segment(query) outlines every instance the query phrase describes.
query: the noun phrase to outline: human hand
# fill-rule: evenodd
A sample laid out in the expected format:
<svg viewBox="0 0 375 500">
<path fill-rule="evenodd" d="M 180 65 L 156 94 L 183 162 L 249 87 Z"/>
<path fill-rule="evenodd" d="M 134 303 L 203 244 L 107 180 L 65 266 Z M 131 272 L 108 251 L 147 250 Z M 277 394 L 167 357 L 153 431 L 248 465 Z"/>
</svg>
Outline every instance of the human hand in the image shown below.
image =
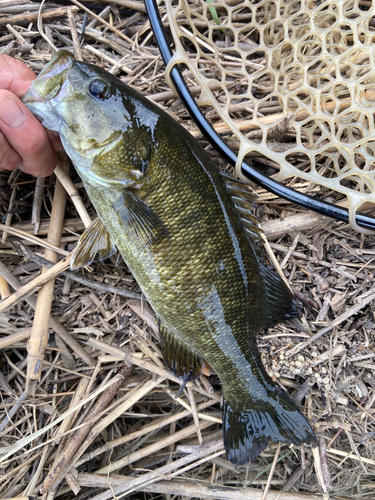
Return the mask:
<svg viewBox="0 0 375 500">
<path fill-rule="evenodd" d="M 58 160 L 55 150 L 63 150 L 59 138 L 48 132 L 19 99 L 25 94 L 36 76 L 33 71 L 20 61 L 5 55 L 0 54 L 0 170 L 12 170 L 17 167 L 24 172 L 39 177 L 46 177 L 53 172 Z"/>
</svg>

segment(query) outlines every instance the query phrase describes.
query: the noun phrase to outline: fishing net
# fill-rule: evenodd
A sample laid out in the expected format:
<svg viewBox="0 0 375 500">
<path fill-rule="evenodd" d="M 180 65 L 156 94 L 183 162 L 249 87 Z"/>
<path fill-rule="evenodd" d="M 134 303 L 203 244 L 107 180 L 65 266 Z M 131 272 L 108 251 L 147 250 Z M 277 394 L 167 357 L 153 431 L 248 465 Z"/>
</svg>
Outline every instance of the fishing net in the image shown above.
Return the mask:
<svg viewBox="0 0 375 500">
<path fill-rule="evenodd" d="M 367 232 L 356 224 L 354 215 L 375 202 L 375 136 L 374 123 L 375 101 L 375 9 L 369 0 L 308 1 L 280 0 L 224 0 L 216 4 L 211 0 L 167 0 L 165 4 L 169 26 L 175 43 L 175 52 L 167 68 L 167 75 L 176 64 L 184 64 L 188 83 L 199 86 L 198 103 L 219 134 L 230 134 L 230 146 L 238 153 L 237 174 L 241 178 L 240 162 L 255 158 L 268 168 L 268 172 L 277 180 L 287 182 L 289 186 L 310 194 L 317 191 L 321 197 L 348 207 L 351 225 L 360 232 Z"/>
</svg>

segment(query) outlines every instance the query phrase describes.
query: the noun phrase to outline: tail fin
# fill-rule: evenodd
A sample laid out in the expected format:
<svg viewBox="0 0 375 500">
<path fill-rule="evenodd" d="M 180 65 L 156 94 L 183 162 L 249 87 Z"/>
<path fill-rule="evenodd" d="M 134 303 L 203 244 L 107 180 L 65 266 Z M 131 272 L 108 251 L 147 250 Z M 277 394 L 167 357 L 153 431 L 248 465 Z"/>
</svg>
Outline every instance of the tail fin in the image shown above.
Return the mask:
<svg viewBox="0 0 375 500">
<path fill-rule="evenodd" d="M 238 465 L 242 465 L 250 461 L 254 461 L 257 457 L 267 446 L 269 441 L 274 442 L 284 442 L 297 445 L 304 443 L 316 443 L 316 437 L 310 425 L 298 408 L 277 386 L 269 392 L 269 396 L 264 400 L 252 400 L 249 395 L 246 402 L 232 404 L 229 399 L 224 401 L 223 415 L 223 431 L 225 448 L 229 461 Z"/>
</svg>

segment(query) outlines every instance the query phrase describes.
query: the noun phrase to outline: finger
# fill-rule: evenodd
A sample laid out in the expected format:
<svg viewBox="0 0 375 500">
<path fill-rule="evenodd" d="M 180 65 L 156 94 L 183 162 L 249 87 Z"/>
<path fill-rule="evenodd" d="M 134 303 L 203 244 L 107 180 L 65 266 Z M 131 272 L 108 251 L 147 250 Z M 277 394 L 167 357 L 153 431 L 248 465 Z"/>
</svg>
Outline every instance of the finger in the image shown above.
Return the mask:
<svg viewBox="0 0 375 500">
<path fill-rule="evenodd" d="M 5 55 L 0 54 L 0 65 L 1 69 L 0 74 L 0 88 L 8 90 L 20 97 L 26 93 L 31 83 L 36 77 L 35 73 L 23 63 L 21 61 Z"/>
<path fill-rule="evenodd" d="M 0 131 L 0 171 L 5 170 L 13 170 L 22 160 L 18 154 L 10 145 L 2 133 Z"/>
<path fill-rule="evenodd" d="M 64 150 L 63 146 L 61 142 L 59 133 L 54 131 L 48 130 L 47 129 L 47 134 L 50 142 L 54 151 L 62 151 Z"/>
<path fill-rule="evenodd" d="M 21 101 L 10 92 L 4 90 L 0 90 L 0 130 L 15 152 L 21 157 L 20 168 L 25 172 L 33 175 L 37 177 L 46 177 L 52 173 L 57 163 L 57 156 L 51 145 L 46 131 L 40 123 L 23 104 Z"/>
</svg>

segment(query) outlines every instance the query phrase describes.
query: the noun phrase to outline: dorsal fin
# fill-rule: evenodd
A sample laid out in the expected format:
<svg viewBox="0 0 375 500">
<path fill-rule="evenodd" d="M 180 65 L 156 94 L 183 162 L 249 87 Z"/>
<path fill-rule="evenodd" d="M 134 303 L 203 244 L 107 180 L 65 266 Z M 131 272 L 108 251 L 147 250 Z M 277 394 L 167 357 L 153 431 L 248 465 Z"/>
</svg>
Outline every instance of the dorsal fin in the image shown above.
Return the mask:
<svg viewBox="0 0 375 500">
<path fill-rule="evenodd" d="M 183 382 L 195 380 L 201 373 L 204 365 L 204 361 L 197 351 L 196 351 L 183 341 L 181 337 L 176 335 L 171 331 L 159 320 L 159 331 L 162 342 L 161 348 L 165 362 L 170 370 L 177 376 L 182 378 Z"/>
<path fill-rule="evenodd" d="M 99 218 L 96 218 L 85 230 L 81 236 L 75 249 L 71 263 L 71 269 L 74 270 L 91 264 L 98 252 L 99 255 L 99 259 L 103 260 L 114 254 L 117 250 L 107 230 Z"/>
<path fill-rule="evenodd" d="M 245 182 L 235 178 L 228 174 L 223 172 L 220 172 L 222 180 L 223 180 L 227 190 L 231 196 L 234 204 L 241 218 L 246 232 L 250 238 L 253 245 L 255 244 L 256 249 L 260 252 L 262 251 L 261 235 L 262 231 L 259 225 L 259 221 L 253 212 L 255 208 L 254 200 L 258 197 L 247 189 L 249 185 Z"/>
<path fill-rule="evenodd" d="M 284 320 L 299 316 L 299 304 L 288 287 L 283 280 L 268 263 L 262 240 L 264 238 L 262 229 L 259 226 L 259 221 L 253 213 L 256 196 L 248 191 L 247 183 L 234 178 L 226 173 L 221 173 L 222 178 L 229 193 L 240 216 L 251 246 L 255 251 L 258 259 L 259 271 L 263 276 L 265 287 L 265 300 L 263 320 L 258 325 L 260 329 L 266 329 Z"/>
</svg>

